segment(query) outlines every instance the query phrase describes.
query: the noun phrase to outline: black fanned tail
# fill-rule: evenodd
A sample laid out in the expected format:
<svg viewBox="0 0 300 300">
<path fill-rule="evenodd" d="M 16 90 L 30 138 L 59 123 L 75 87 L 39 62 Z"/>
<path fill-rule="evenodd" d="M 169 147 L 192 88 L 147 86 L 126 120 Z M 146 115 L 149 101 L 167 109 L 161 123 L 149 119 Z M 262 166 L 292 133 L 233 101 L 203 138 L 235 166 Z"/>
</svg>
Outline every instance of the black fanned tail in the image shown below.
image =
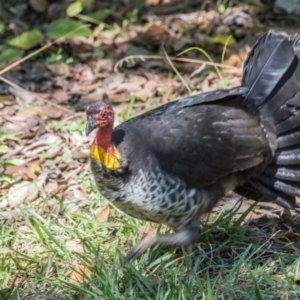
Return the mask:
<svg viewBox="0 0 300 300">
<path fill-rule="evenodd" d="M 300 196 L 300 35 L 295 35 L 290 38 L 286 34 L 270 31 L 259 39 L 256 45 L 250 54 L 245 64 L 244 70 L 243 85 L 249 88 L 245 101 L 245 103 L 250 109 L 259 113 L 262 123 L 268 136 L 269 141 L 274 157 L 272 162 L 259 177 L 251 180 L 250 184 L 266 198 L 286 208 L 290 208 L 295 206 L 295 197 Z M 247 186 L 237 188 L 243 191 L 250 190 Z"/>
</svg>

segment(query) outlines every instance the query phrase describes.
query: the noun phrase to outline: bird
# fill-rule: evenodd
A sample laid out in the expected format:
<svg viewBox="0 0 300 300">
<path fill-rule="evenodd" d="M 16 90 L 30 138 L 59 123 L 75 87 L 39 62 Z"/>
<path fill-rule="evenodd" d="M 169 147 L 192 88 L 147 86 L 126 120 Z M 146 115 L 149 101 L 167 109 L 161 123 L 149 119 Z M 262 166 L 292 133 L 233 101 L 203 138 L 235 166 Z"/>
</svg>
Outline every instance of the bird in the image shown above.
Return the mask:
<svg viewBox="0 0 300 300">
<path fill-rule="evenodd" d="M 99 192 L 116 207 L 132 217 L 168 226 L 172 233 L 146 237 L 138 242 L 126 255 L 126 259 L 133 261 L 140 258 L 147 250 L 158 244 L 164 246 L 184 246 L 190 250 L 201 234 L 200 225 L 200 215 L 211 212 L 215 205 L 230 191 L 235 191 L 241 195 L 252 195 L 256 200 L 273 202 L 287 209 L 296 208 L 296 197 L 300 195 L 300 36 L 296 34 L 290 36 L 285 33 L 271 30 L 262 35 L 249 53 L 243 66 L 243 76 L 239 87 L 200 93 L 167 103 L 127 120 L 114 128 L 114 112 L 112 107 L 104 101 L 97 101 L 87 107 L 86 135 L 97 129 L 95 137 L 90 147 L 90 161 L 92 173 Z"/>
</svg>

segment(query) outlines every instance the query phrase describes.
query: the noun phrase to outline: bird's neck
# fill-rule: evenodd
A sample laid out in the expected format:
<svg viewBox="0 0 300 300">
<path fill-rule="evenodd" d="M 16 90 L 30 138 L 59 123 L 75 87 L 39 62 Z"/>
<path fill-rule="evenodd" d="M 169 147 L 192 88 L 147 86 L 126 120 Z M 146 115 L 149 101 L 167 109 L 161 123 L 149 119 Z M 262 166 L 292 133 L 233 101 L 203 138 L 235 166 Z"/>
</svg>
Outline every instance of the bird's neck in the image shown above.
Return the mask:
<svg viewBox="0 0 300 300">
<path fill-rule="evenodd" d="M 100 129 L 99 129 L 91 146 L 91 157 L 95 160 L 102 164 L 102 165 L 108 169 L 115 170 L 121 167 L 120 162 L 121 156 L 118 150 L 112 143 L 112 125 L 109 125 L 105 127 Z"/>
</svg>

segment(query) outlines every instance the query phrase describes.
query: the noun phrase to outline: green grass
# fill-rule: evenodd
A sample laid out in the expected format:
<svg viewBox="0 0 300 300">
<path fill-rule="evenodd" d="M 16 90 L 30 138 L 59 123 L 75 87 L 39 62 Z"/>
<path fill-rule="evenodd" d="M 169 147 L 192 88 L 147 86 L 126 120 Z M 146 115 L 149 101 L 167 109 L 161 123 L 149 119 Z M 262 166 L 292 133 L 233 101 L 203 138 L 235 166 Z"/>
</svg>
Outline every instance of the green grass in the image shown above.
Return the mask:
<svg viewBox="0 0 300 300">
<path fill-rule="evenodd" d="M 282 243 L 284 232 L 277 229 L 277 225 L 258 227 L 251 225 L 241 224 L 250 210 L 232 220 L 241 203 L 230 210 L 222 210 L 215 214 L 214 222 L 210 224 L 204 220 L 202 226 L 202 236 L 193 249 L 192 264 L 190 268 L 184 250 L 176 248 L 158 249 L 152 262 L 146 267 L 147 255 L 143 256 L 139 262 L 129 263 L 124 260 L 123 256 L 137 240 L 138 227 L 146 222 L 140 222 L 113 209 L 107 222 L 99 222 L 95 213 L 97 208 L 106 206 L 105 200 L 98 196 L 94 185 L 90 183 L 84 187 L 89 193 L 89 204 L 83 207 L 81 213 L 68 214 L 58 199 L 51 199 L 60 209 L 50 211 L 45 204 L 42 211 L 34 205 L 22 206 L 22 214 L 18 219 L 6 221 L 0 228 L 0 299 L 300 299 L 299 278 L 300 251 L 296 244 L 286 243 L 274 252 L 271 247 L 277 241 Z M 81 274 L 81 284 L 70 280 L 76 270 Z M 69 246 L 71 242 L 75 245 L 75 250 Z M 168 229 L 162 228 L 162 233 Z"/>
</svg>

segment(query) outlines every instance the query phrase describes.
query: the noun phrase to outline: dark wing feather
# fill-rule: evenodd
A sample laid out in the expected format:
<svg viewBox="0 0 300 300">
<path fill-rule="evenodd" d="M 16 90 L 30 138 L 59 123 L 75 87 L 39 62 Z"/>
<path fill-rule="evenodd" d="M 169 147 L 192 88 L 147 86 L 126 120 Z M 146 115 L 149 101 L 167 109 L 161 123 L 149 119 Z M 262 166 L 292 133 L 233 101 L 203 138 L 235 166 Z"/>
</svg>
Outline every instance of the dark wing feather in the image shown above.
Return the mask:
<svg viewBox="0 0 300 300">
<path fill-rule="evenodd" d="M 140 116 L 122 124 L 115 129 L 114 141 L 121 150 L 126 152 L 130 158 L 130 167 L 137 171 L 150 161 L 146 157 L 154 156 L 161 169 L 184 180 L 188 186 L 199 188 L 210 185 L 219 179 L 236 172 L 241 172 L 245 170 L 254 169 L 262 163 L 268 163 L 272 157 L 265 158 L 269 155 L 268 143 L 259 124 L 259 119 L 239 106 L 241 95 L 231 98 L 226 92 L 222 102 L 218 102 L 221 98 L 216 99 L 218 103 L 195 104 L 191 106 L 182 106 L 175 103 L 172 109 L 167 109 L 159 116 L 154 113 Z M 128 145 L 139 149 L 139 151 L 129 150 Z M 125 141 L 122 146 L 120 138 L 121 132 Z M 146 166 L 145 170 L 149 169 L 149 165 Z M 178 105 L 176 110 L 175 105 Z"/>
</svg>

